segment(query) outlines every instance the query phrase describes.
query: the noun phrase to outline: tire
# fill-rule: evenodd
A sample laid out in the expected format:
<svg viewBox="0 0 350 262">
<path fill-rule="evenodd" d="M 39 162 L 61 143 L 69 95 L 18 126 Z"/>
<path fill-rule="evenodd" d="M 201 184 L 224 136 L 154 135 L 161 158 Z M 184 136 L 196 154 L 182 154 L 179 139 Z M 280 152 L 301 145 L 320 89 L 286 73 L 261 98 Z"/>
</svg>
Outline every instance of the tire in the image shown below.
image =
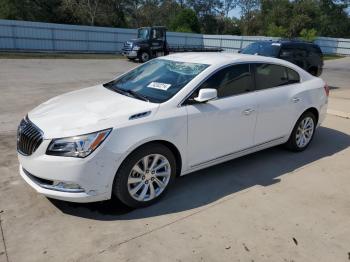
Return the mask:
<svg viewBox="0 0 350 262">
<path fill-rule="evenodd" d="M 136 58 L 129 58 L 129 57 L 127 58 L 131 61 L 135 61 Z"/>
<path fill-rule="evenodd" d="M 145 207 L 153 204 L 163 197 L 175 178 L 176 174 L 176 161 L 173 153 L 168 148 L 161 144 L 157 143 L 152 143 L 141 147 L 130 154 L 124 161 L 117 172 L 113 187 L 113 194 L 121 201 L 128 206 L 134 208 Z M 144 160 L 148 155 L 147 168 L 144 165 Z M 165 165 L 157 170 L 151 166 L 159 167 L 160 165 Z M 155 159 L 157 161 L 153 163 Z"/>
<path fill-rule="evenodd" d="M 143 51 L 140 55 L 139 58 L 140 62 L 144 63 L 145 62 L 149 61 L 150 59 L 150 54 L 147 52 Z"/>
<path fill-rule="evenodd" d="M 295 125 L 291 134 L 288 141 L 287 141 L 285 145 L 287 149 L 288 149 L 295 152 L 299 152 L 303 151 L 308 147 L 312 140 L 314 136 L 317 123 L 315 115 L 311 112 L 305 112 L 298 120 Z M 303 140 L 303 136 L 304 138 L 306 140 Z M 306 131 L 306 130 L 310 130 L 311 131 Z"/>
</svg>

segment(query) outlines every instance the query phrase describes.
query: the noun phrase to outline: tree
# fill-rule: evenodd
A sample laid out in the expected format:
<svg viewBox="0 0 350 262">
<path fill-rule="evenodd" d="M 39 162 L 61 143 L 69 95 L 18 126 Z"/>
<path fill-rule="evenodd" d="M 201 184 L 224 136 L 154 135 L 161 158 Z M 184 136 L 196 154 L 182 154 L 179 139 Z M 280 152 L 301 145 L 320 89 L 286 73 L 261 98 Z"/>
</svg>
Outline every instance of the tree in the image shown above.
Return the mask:
<svg viewBox="0 0 350 262">
<path fill-rule="evenodd" d="M 186 0 L 188 7 L 192 8 L 196 13 L 199 17 L 201 17 L 211 15 L 215 15 L 219 13 L 222 8 L 222 4 L 221 0 Z"/>
<path fill-rule="evenodd" d="M 281 37 L 283 38 L 288 37 L 288 30 L 282 26 L 277 26 L 277 25 L 273 23 L 269 25 L 268 24 L 268 28 L 266 34 L 268 36 L 277 37 Z"/>
<path fill-rule="evenodd" d="M 300 38 L 306 41 L 314 41 L 316 39 L 317 35 L 317 31 L 314 29 L 302 29 L 302 31 L 300 33 Z"/>
<path fill-rule="evenodd" d="M 195 12 L 191 9 L 186 8 L 180 11 L 174 18 L 170 23 L 170 25 L 169 29 L 179 32 L 190 32 L 199 33 L 200 31 L 200 27 L 198 19 Z"/>
<path fill-rule="evenodd" d="M 350 20 L 346 11 L 349 6 L 350 1 L 337 1 L 335 2 L 331 0 L 319 0 L 319 7 L 321 12 L 319 20 L 319 31 L 320 35 L 324 36 L 343 37 L 350 37 Z"/>
<path fill-rule="evenodd" d="M 290 19 L 292 10 L 292 3 L 288 0 L 261 0 L 261 19 L 262 25 L 259 33 L 262 35 L 287 37 L 290 23 Z"/>
<path fill-rule="evenodd" d="M 217 32 L 218 34 L 227 35 L 241 35 L 240 25 L 239 23 L 239 19 L 235 18 L 236 17 L 231 18 L 225 17 L 218 17 L 217 20 Z"/>
<path fill-rule="evenodd" d="M 224 0 L 223 3 L 223 11 L 225 16 L 228 17 L 229 12 L 235 8 L 237 3 L 236 4 L 236 0 Z"/>
<path fill-rule="evenodd" d="M 236 4 L 241 10 L 241 29 L 243 34 L 250 35 L 256 34 L 259 30 L 259 25 L 258 25 L 260 17 L 259 9 L 260 5 L 260 0 L 236 0 Z"/>
</svg>

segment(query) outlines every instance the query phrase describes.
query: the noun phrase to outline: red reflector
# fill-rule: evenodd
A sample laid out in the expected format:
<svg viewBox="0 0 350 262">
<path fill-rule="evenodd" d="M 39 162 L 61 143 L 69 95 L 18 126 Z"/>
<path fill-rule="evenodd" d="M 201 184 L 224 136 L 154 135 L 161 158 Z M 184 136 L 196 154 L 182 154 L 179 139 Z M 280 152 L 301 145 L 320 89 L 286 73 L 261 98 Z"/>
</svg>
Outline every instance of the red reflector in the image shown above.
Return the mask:
<svg viewBox="0 0 350 262">
<path fill-rule="evenodd" d="M 324 87 L 326 94 L 326 96 L 329 96 L 329 92 L 330 90 L 328 85 L 326 83 Z"/>
</svg>

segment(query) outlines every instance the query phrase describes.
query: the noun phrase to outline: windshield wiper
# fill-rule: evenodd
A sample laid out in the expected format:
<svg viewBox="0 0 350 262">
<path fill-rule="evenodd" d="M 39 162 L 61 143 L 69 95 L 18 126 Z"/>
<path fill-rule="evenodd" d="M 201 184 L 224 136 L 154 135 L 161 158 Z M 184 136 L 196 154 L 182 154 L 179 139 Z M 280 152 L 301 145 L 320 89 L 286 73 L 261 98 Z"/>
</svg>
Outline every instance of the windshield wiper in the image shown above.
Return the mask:
<svg viewBox="0 0 350 262">
<path fill-rule="evenodd" d="M 124 95 L 131 96 L 138 99 L 149 102 L 149 99 L 145 96 L 138 93 L 132 90 L 128 90 L 120 88 L 116 86 L 110 85 L 112 84 L 106 83 L 108 84 L 104 84 L 105 87 L 112 90 L 116 92 Z"/>
<path fill-rule="evenodd" d="M 120 89 L 118 90 L 123 90 L 121 91 L 131 95 L 136 98 L 141 100 L 149 102 L 149 99 L 145 96 L 138 93 L 132 90 L 127 90 L 118 88 Z"/>
</svg>

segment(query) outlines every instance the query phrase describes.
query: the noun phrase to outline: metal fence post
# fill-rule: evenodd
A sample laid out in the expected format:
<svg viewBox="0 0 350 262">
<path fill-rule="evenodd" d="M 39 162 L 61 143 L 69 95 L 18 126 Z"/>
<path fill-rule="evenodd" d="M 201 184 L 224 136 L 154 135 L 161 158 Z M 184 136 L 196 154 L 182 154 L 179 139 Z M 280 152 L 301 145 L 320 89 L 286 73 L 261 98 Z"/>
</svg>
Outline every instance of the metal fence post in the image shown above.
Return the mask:
<svg viewBox="0 0 350 262">
<path fill-rule="evenodd" d="M 243 39 L 244 37 L 242 35 L 240 45 L 240 51 L 242 49 L 243 45 Z"/>
<path fill-rule="evenodd" d="M 120 52 L 119 47 L 119 36 L 118 31 L 116 31 L 115 36 L 115 43 L 116 43 L 115 47 L 115 51 L 116 53 Z"/>
<path fill-rule="evenodd" d="M 13 49 L 17 49 L 17 43 L 16 38 L 17 40 L 16 31 L 16 25 L 11 25 L 11 30 L 13 42 Z"/>
<path fill-rule="evenodd" d="M 55 35 L 55 28 L 51 28 L 51 34 L 52 48 L 53 51 L 56 51 Z"/>
<path fill-rule="evenodd" d="M 86 39 L 86 46 L 87 50 L 85 51 L 89 52 L 90 50 L 89 35 L 89 31 L 86 31 L 86 35 L 85 33 Z"/>
</svg>

